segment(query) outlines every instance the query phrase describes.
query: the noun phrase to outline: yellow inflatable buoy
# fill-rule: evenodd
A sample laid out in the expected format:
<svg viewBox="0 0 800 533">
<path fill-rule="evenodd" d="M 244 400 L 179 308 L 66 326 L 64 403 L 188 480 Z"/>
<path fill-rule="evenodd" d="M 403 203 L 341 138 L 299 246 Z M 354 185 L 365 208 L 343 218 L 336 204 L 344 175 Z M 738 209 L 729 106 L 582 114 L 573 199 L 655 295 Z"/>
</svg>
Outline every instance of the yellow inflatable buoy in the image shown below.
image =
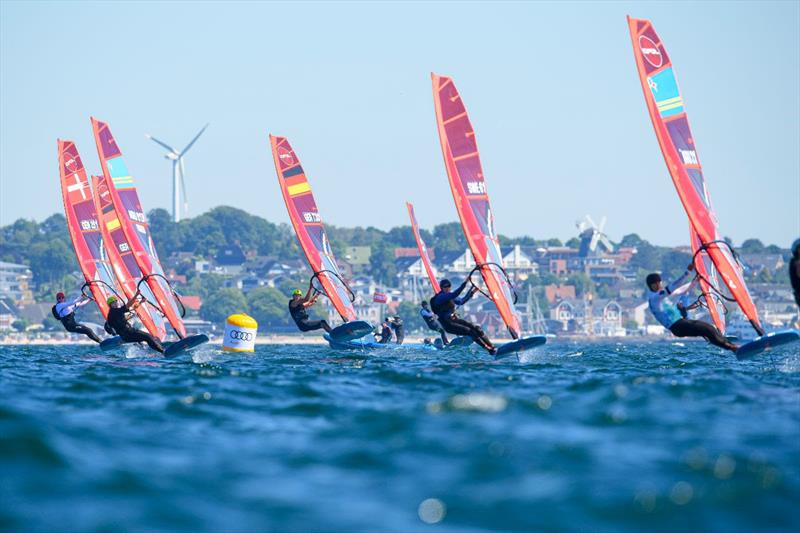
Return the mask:
<svg viewBox="0 0 800 533">
<path fill-rule="evenodd" d="M 258 325 L 255 319 L 243 313 L 230 315 L 226 320 L 223 344 L 223 351 L 236 352 L 254 352 L 254 348 Z"/>
</svg>

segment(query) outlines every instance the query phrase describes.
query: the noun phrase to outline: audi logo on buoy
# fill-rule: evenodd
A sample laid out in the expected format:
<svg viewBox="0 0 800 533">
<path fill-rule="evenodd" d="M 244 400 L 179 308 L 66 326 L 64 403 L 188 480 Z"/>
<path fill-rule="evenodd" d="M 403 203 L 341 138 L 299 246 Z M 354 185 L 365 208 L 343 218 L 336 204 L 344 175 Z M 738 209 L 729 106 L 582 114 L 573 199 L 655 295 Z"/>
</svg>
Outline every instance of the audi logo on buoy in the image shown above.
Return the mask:
<svg viewBox="0 0 800 533">
<path fill-rule="evenodd" d="M 254 338 L 252 333 L 236 330 L 230 330 L 230 338 L 236 340 L 250 341 Z"/>
</svg>

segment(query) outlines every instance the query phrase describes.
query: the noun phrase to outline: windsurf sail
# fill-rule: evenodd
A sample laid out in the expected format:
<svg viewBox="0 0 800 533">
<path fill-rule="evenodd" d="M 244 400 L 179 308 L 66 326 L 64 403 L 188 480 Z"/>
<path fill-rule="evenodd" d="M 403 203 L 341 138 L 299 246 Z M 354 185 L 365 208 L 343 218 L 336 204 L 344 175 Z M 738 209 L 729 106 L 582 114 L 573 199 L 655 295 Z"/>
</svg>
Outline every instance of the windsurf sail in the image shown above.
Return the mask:
<svg viewBox="0 0 800 533">
<path fill-rule="evenodd" d="M 451 78 L 432 74 L 434 103 L 439 135 L 449 182 L 464 233 L 488 292 L 487 296 L 494 302 L 512 337 L 517 339 L 521 330 L 520 319 L 514 307 L 515 297 L 513 287 L 502 266 L 502 258 L 486 187 L 474 131 L 461 98 Z"/>
<path fill-rule="evenodd" d="M 764 333 L 756 309 L 743 278 L 743 273 L 732 248 L 723 240 L 718 231 L 718 222 L 712 206 L 689 124 L 684 102 L 678 86 L 672 64 L 664 46 L 649 20 L 627 17 L 637 67 L 647 106 L 661 150 L 673 182 L 693 229 L 700 241 L 699 249 L 707 253 L 724 283 L 741 309 L 760 336 Z M 708 287 L 722 297 L 720 288 Z"/>
<path fill-rule="evenodd" d="M 121 223 L 113 203 L 110 192 L 106 184 L 106 178 L 102 176 L 92 176 L 93 199 L 95 206 L 95 212 L 99 214 L 99 224 L 105 247 L 112 268 L 126 299 L 131 299 L 137 292 L 137 281 L 142 278 L 142 273 L 135 259 L 133 251 L 127 240 L 121 227 Z M 146 303 L 137 308 L 136 313 L 147 331 L 162 340 L 166 337 L 165 323 L 161 311 Z M 150 301 L 154 298 L 148 286 L 142 283 L 141 290 L 146 299 Z"/>
<path fill-rule="evenodd" d="M 438 280 L 436 278 L 431 260 L 425 243 L 421 236 L 418 224 L 415 215 L 413 206 L 410 202 L 406 202 L 407 208 L 411 223 L 411 225 L 423 265 L 435 293 L 441 292 Z"/>
<path fill-rule="evenodd" d="M 277 175 L 283 197 L 299 243 L 314 273 L 311 282 L 317 281 L 315 288 L 327 296 L 341 317 L 346 322 L 356 320 L 357 316 L 353 305 L 354 295 L 341 274 L 332 250 L 309 183 L 297 156 L 286 138 L 270 135 L 270 143 Z"/>
<path fill-rule="evenodd" d="M 144 211 L 138 196 L 133 179 L 124 161 L 120 150 L 111 132 L 107 123 L 91 118 L 96 145 L 107 187 L 118 216 L 121 228 L 133 252 L 134 257 L 155 299 L 151 304 L 157 305 L 180 338 L 186 337 L 186 333 L 182 318 L 185 311 L 177 295 L 166 278 L 155 248 Z"/>
<path fill-rule="evenodd" d="M 63 201 L 69 234 L 82 273 L 86 282 L 84 287 L 88 288 L 93 299 L 99 308 L 104 318 L 108 315 L 107 299 L 113 295 L 120 297 L 121 289 L 118 285 L 104 245 L 97 214 L 87 174 L 75 144 L 71 141 L 58 139 L 58 149 L 60 180 Z"/>
<path fill-rule="evenodd" d="M 700 239 L 696 232 L 691 230 L 691 240 L 694 257 L 694 262 L 701 291 L 703 304 L 707 309 L 712 320 L 719 331 L 724 334 L 726 329 L 726 310 L 721 296 L 716 293 L 714 287 L 720 287 L 719 275 L 714 264 L 706 250 L 703 247 Z"/>
</svg>

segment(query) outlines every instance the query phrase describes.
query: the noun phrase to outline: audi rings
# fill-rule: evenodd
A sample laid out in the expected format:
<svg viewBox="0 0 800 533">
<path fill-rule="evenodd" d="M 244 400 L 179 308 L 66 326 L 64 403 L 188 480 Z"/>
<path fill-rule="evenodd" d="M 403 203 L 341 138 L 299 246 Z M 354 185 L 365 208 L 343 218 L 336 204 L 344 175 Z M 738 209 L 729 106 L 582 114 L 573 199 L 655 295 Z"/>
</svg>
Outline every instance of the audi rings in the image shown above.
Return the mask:
<svg viewBox="0 0 800 533">
<path fill-rule="evenodd" d="M 249 341 L 253 340 L 253 333 L 237 330 L 230 330 L 230 338 L 236 340 Z"/>
</svg>

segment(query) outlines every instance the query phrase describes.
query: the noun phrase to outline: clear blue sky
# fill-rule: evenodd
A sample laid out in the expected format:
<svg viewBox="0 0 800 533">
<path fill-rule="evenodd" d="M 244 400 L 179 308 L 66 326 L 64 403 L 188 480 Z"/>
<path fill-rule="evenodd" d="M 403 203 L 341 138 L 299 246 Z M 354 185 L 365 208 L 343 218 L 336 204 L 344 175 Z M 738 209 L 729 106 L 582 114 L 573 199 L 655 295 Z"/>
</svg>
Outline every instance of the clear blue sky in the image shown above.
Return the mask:
<svg viewBox="0 0 800 533">
<path fill-rule="evenodd" d="M 62 210 L 58 185 L 56 138 L 75 139 L 89 170 L 100 172 L 89 124 L 90 114 L 109 122 L 136 180 L 145 209 L 171 206 L 170 166 L 145 132 L 182 147 L 205 122 L 212 124 L 185 160 L 191 217 L 219 204 L 233 205 L 276 222 L 287 222 L 268 146 L 267 132 L 288 136 L 304 164 L 325 221 L 335 225 L 389 227 L 408 223 L 403 200 L 413 200 L 422 227 L 456 220 L 435 127 L 429 72 L 453 76 L 475 124 L 498 230 L 503 234 L 567 238 L 575 234 L 574 221 L 586 214 L 608 216 L 607 232 L 614 240 L 631 231 L 659 244 L 688 244 L 687 221 L 668 175 L 647 114 L 634 63 L 625 15 L 652 19 L 673 60 L 723 233 L 738 242 L 750 236 L 787 246 L 800 232 L 800 11 L 797 2 L 619 3 L 344 3 L 340 4 L 8 2 L 0 2 L 0 224 L 22 217 L 40 219 Z"/>
</svg>

